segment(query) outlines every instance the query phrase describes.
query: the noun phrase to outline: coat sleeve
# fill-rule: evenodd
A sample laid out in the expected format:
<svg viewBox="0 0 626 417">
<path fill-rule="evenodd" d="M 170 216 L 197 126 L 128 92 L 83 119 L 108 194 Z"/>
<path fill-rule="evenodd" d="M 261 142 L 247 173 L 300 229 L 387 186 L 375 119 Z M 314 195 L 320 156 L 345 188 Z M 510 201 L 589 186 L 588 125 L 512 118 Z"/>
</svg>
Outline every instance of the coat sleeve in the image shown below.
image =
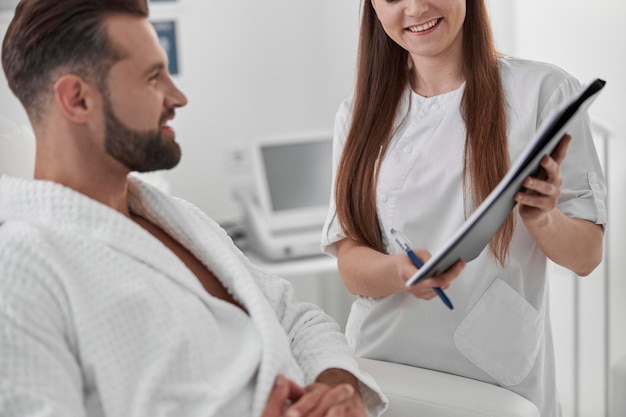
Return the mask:
<svg viewBox="0 0 626 417">
<path fill-rule="evenodd" d="M 572 138 L 566 157 L 561 166 L 561 172 L 563 180 L 558 206 L 561 211 L 569 217 L 584 219 L 600 225 L 606 225 L 608 216 L 607 215 L 606 201 L 607 189 L 602 167 L 594 144 L 592 126 L 589 114 L 586 110 L 568 124 L 568 132 Z M 541 112 L 542 120 L 561 103 L 579 93 L 581 89 L 580 83 L 574 78 L 570 76 L 557 86 Z"/>
<path fill-rule="evenodd" d="M 321 236 L 321 251 L 330 255 L 336 257 L 336 243 L 346 237 L 339 223 L 336 206 L 335 193 L 336 174 L 343 149 L 348 132 L 350 116 L 352 110 L 351 97 L 342 102 L 335 116 L 333 139 L 332 174 L 332 187 L 329 203 L 329 208 Z"/>
<path fill-rule="evenodd" d="M 52 268 L 46 266 L 39 245 L 36 250 L 32 244 L 12 233 L 18 225 L 6 224 L 0 227 L 0 415 L 4 417 L 23 417 L 36 415 L 77 417 L 86 416 L 83 404 L 83 390 L 80 370 L 71 347 L 71 338 L 67 331 L 68 320 L 58 300 L 59 290 L 50 284 L 49 275 Z"/>
</svg>

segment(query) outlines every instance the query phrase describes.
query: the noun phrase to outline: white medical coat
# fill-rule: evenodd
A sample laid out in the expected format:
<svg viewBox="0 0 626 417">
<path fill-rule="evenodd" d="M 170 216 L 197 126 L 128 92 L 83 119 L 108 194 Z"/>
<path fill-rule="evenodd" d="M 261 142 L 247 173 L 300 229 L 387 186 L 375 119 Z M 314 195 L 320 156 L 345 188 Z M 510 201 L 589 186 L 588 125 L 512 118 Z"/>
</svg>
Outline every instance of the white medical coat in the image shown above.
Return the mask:
<svg viewBox="0 0 626 417">
<path fill-rule="evenodd" d="M 430 301 L 416 299 L 406 292 L 378 299 L 361 297 L 353 304 L 346 328 L 347 339 L 359 356 L 407 364 L 465 376 L 505 387 L 533 401 L 544 417 L 560 416 L 555 380 L 553 343 L 549 317 L 547 259 L 518 217 L 506 267 L 500 268 L 487 248 L 467 266 L 446 292 L 455 306 L 452 312 L 437 298 Z M 393 227 L 404 232 L 416 247 L 426 248 L 433 253 L 443 246 L 465 220 L 468 204 L 464 206 L 462 185 L 463 153 L 466 130 L 459 108 L 465 85 L 456 90 L 433 98 L 421 97 L 408 88 L 402 100 L 396 122 L 397 129 L 381 165 L 377 187 L 377 209 L 387 253 L 399 253 L 400 249 L 390 243 L 389 230 Z M 511 160 L 515 161 L 544 119 L 567 98 L 578 92 L 581 85 L 571 76 L 553 65 L 503 57 L 500 61 L 501 74 L 508 107 L 508 144 Z M 605 203 L 606 187 L 591 135 L 589 117 L 585 114 L 573 123 L 568 131 L 573 138 L 561 170 L 564 182 L 558 208 L 569 216 L 605 225 L 607 219 Z M 336 167 L 350 123 L 351 103 L 349 98 L 341 106 L 336 116 L 334 153 Z M 336 256 L 334 243 L 345 237 L 338 223 L 333 198 L 322 238 L 323 250 Z"/>
<path fill-rule="evenodd" d="M 129 209 L 152 221 L 181 243 L 216 275 L 247 313 L 208 294 L 185 264 L 157 239 L 125 216 L 79 193 L 55 183 L 6 177 L 0 177 L 0 416 L 9 417 L 41 415 L 65 417 L 92 416 L 168 417 L 260 415 L 278 372 L 300 383 L 310 383 L 322 370 L 333 367 L 345 369 L 360 378 L 364 402 L 375 415 L 385 404 L 373 379 L 358 371 L 356 362 L 337 325 L 312 304 L 296 303 L 290 283 L 254 267 L 219 226 L 187 202 L 169 197 L 131 176 L 129 184 Z"/>
</svg>

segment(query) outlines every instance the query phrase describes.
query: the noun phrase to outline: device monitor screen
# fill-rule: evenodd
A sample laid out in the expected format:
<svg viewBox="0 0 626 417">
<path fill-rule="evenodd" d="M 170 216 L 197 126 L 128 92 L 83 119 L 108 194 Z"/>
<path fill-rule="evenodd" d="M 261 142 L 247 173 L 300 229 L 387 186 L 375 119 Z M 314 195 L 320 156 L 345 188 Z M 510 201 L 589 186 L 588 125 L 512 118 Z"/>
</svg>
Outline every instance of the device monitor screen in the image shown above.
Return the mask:
<svg viewBox="0 0 626 417">
<path fill-rule="evenodd" d="M 254 146 L 255 181 L 259 203 L 267 214 L 273 228 L 290 228 L 302 226 L 323 224 L 329 206 L 332 177 L 332 138 L 328 136 L 280 139 L 257 141 Z"/>
</svg>

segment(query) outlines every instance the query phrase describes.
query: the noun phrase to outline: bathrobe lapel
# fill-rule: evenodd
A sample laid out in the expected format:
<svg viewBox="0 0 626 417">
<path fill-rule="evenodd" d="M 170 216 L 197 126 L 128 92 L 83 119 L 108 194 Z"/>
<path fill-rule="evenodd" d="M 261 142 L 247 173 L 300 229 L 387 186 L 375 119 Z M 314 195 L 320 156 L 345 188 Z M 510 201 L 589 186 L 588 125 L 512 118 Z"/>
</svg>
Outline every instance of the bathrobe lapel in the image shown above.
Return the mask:
<svg viewBox="0 0 626 417">
<path fill-rule="evenodd" d="M 203 215 L 189 204 L 166 196 L 131 177 L 129 196 L 130 208 L 158 226 L 184 246 L 209 269 L 214 273 L 227 289 L 255 318 L 257 314 L 264 315 L 269 304 L 259 289 L 251 272 L 243 263 L 231 240 L 221 227 Z M 203 299 L 208 296 L 201 284 L 176 256 L 157 240 L 148 234 L 151 245 L 145 248 L 129 247 L 135 243 L 128 242 L 122 245 L 123 249 L 143 262 L 150 264 L 157 270 L 163 271 L 192 290 Z M 179 264 L 187 273 L 181 273 L 181 268 L 172 269 L 173 262 Z M 157 250 L 157 246 L 165 248 L 166 255 L 162 250 Z M 136 243 L 148 245 L 147 241 L 142 243 L 139 238 Z M 190 276 L 193 283 L 186 282 Z M 257 310 L 258 305 L 265 307 Z"/>
<path fill-rule="evenodd" d="M 208 268 L 214 273 L 236 300 L 242 304 L 256 324 L 262 343 L 263 354 L 259 370 L 257 390 L 254 403 L 254 415 L 260 414 L 277 373 L 287 371 L 284 366 L 291 354 L 287 337 L 277 318 L 274 310 L 261 290 L 252 272 L 243 260 L 239 251 L 222 228 L 189 203 L 166 196 L 131 177 L 129 191 L 129 202 L 132 209 L 160 227 L 189 250 Z M 208 304 L 207 297 L 210 297 L 187 268 L 182 282 Z M 144 261 L 154 263 L 155 268 L 162 269 L 166 256 L 147 256 Z M 189 275 L 193 284 L 187 283 Z M 171 277 L 181 282 L 178 276 Z"/>
</svg>

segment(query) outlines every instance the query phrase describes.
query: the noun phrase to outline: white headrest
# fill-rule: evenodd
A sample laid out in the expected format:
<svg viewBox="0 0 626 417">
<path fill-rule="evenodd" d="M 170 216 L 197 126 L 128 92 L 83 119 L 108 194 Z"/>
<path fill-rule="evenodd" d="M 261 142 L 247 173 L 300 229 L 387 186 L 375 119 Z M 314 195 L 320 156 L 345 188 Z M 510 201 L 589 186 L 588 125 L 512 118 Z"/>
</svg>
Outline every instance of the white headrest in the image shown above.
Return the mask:
<svg viewBox="0 0 626 417">
<path fill-rule="evenodd" d="M 35 137 L 30 127 L 25 125 L 19 125 L 13 122 L 6 117 L 0 114 L 0 175 L 5 174 L 29 178 L 33 177 L 35 150 Z"/>
</svg>

